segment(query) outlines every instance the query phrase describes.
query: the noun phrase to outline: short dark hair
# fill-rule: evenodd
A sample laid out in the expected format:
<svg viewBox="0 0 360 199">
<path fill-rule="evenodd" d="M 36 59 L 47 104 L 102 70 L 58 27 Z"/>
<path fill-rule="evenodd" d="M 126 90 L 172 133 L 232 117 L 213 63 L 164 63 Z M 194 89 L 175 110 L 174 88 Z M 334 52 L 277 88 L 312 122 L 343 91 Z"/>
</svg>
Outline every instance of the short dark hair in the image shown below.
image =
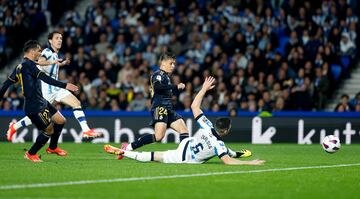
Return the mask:
<svg viewBox="0 0 360 199">
<path fill-rule="evenodd" d="M 55 34 L 60 34 L 62 36 L 64 35 L 60 32 L 58 31 L 54 31 L 48 34 L 48 40 L 51 40 Z"/>
<path fill-rule="evenodd" d="M 163 61 L 167 60 L 172 59 L 176 60 L 176 56 L 174 54 L 167 52 L 165 52 L 161 54 L 159 60 L 160 63 Z"/>
<path fill-rule="evenodd" d="M 40 46 L 39 42 L 35 40 L 30 40 L 28 41 L 24 44 L 23 51 L 25 53 L 32 49 L 39 48 Z"/>
<path fill-rule="evenodd" d="M 217 118 L 215 122 L 215 126 L 216 130 L 226 130 L 230 128 L 231 124 L 231 119 L 227 117 L 220 117 L 222 118 Z"/>
</svg>

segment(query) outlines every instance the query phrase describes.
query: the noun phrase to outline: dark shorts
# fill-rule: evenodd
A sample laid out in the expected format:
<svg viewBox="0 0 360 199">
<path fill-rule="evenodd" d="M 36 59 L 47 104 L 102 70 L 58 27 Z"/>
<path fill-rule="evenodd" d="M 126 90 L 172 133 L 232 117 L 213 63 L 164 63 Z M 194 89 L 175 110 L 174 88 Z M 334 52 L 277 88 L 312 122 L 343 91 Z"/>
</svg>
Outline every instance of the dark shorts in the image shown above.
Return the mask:
<svg viewBox="0 0 360 199">
<path fill-rule="evenodd" d="M 51 123 L 51 118 L 57 111 L 57 110 L 53 105 L 48 102 L 46 107 L 38 113 L 32 114 L 27 115 L 35 126 L 40 130 L 45 130 Z"/>
<path fill-rule="evenodd" d="M 155 109 L 151 110 L 152 119 L 149 125 L 154 127 L 157 122 L 163 122 L 167 124 L 167 127 L 170 127 L 171 123 L 172 123 L 178 120 L 178 119 L 182 119 L 182 116 L 181 116 L 173 110 L 165 108 L 166 107 L 156 107 Z"/>
</svg>

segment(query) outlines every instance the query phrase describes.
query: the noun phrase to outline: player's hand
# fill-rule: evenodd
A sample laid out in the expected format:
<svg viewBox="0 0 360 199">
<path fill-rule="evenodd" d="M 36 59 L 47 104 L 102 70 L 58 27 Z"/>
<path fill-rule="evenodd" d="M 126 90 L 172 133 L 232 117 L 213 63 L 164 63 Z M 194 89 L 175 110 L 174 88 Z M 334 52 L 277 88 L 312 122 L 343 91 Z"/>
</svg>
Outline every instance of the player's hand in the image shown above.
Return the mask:
<svg viewBox="0 0 360 199">
<path fill-rule="evenodd" d="M 67 58 L 63 61 L 61 61 L 61 65 L 64 66 L 62 65 L 66 65 L 70 64 L 70 60 L 71 59 Z"/>
<path fill-rule="evenodd" d="M 67 83 L 66 88 L 66 89 L 71 91 L 74 92 L 78 91 L 79 88 L 75 85 L 70 83 Z"/>
<path fill-rule="evenodd" d="M 202 88 L 206 90 L 207 91 L 212 89 L 216 86 L 214 84 L 215 82 L 215 78 L 211 76 L 208 77 L 207 76 L 203 84 Z"/>
<path fill-rule="evenodd" d="M 54 60 L 51 64 L 61 65 L 62 59 L 56 59 L 58 60 Z"/>
<path fill-rule="evenodd" d="M 178 90 L 182 90 L 185 89 L 185 84 L 181 83 L 180 82 L 177 86 Z"/>
<path fill-rule="evenodd" d="M 263 160 L 256 159 L 256 160 L 249 161 L 248 164 L 249 165 L 262 165 L 267 161 Z"/>
</svg>

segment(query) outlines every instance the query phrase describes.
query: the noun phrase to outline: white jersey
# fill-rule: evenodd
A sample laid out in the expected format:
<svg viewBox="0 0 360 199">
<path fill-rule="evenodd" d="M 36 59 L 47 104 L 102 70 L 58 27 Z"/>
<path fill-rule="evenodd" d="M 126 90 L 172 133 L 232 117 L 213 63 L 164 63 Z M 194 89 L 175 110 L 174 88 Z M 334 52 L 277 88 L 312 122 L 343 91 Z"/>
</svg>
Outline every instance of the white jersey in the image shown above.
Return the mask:
<svg viewBox="0 0 360 199">
<path fill-rule="evenodd" d="M 53 86 L 41 81 L 42 83 L 42 93 L 44 98 L 52 104 L 54 100 L 60 102 L 61 99 L 71 94 L 68 90 Z M 39 69 L 52 78 L 58 80 L 59 66 L 58 64 L 50 64 L 52 65 L 42 66 L 38 66 Z M 41 53 L 41 57 L 43 57 L 48 61 L 54 61 L 59 59 L 58 54 L 49 47 L 44 49 Z"/>
<path fill-rule="evenodd" d="M 163 160 L 164 163 L 187 163 L 200 164 L 210 159 L 215 156 L 217 156 L 220 158 L 229 153 L 229 149 L 225 145 L 215 130 L 211 121 L 207 119 L 207 117 L 202 114 L 197 118 L 197 122 L 201 128 L 195 136 L 184 139 L 176 150 L 170 150 L 165 152 Z"/>
<path fill-rule="evenodd" d="M 53 65 L 41 66 L 41 70 L 47 74 L 49 76 L 57 80 L 58 80 L 59 67 L 58 64 L 51 64 Z M 41 53 L 41 57 L 43 57 L 47 60 L 45 61 L 54 61 L 59 59 L 58 54 L 50 48 L 45 48 Z"/>
<path fill-rule="evenodd" d="M 206 161 L 215 156 L 217 156 L 220 158 L 225 155 L 228 154 L 228 150 L 224 143 L 219 136 L 215 130 L 212 123 L 206 116 L 202 114 L 197 118 L 197 122 L 201 128 L 196 135 L 191 138 L 189 143 L 189 147 L 190 155 L 191 159 L 196 162 L 202 163 Z"/>
</svg>

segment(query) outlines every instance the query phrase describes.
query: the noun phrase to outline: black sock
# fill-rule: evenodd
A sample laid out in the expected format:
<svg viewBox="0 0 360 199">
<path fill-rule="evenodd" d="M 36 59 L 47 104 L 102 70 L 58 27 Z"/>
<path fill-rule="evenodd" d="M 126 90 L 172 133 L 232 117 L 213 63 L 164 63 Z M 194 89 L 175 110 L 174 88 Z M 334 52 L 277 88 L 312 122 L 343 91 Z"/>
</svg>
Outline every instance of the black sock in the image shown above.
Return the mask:
<svg viewBox="0 0 360 199">
<path fill-rule="evenodd" d="M 184 139 L 189 137 L 189 134 L 187 133 L 183 133 L 181 134 L 180 135 L 180 142 Z"/>
<path fill-rule="evenodd" d="M 28 152 L 31 155 L 35 155 L 47 142 L 50 138 L 50 136 L 45 134 L 45 133 L 41 132 L 43 133 L 40 133 L 36 139 L 35 143 L 32 146 Z"/>
<path fill-rule="evenodd" d="M 151 161 L 154 161 L 154 152 L 151 152 Z"/>
<path fill-rule="evenodd" d="M 136 141 L 132 143 L 131 144 L 133 150 L 134 150 L 147 144 L 149 144 L 155 142 L 156 138 L 155 140 L 155 135 L 151 134 L 147 134 L 141 137 Z"/>
<path fill-rule="evenodd" d="M 51 136 L 51 138 L 49 148 L 53 150 L 57 148 L 58 142 L 58 140 L 60 136 L 62 130 L 64 126 L 64 124 L 54 124 L 54 132 Z"/>
</svg>

